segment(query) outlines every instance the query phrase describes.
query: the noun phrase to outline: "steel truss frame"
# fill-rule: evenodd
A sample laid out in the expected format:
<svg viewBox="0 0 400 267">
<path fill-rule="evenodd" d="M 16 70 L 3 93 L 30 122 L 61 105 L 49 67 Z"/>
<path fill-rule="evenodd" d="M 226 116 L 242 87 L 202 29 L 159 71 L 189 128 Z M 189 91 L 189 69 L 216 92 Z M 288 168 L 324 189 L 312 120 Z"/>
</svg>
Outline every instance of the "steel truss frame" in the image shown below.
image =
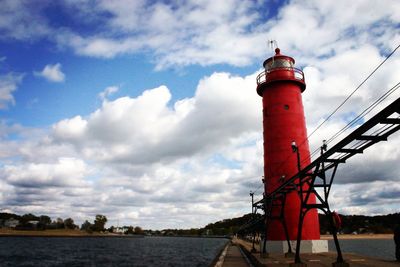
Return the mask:
<svg viewBox="0 0 400 267">
<path fill-rule="evenodd" d="M 266 225 L 264 235 L 265 235 L 262 254 L 267 255 L 266 247 L 266 243 L 268 232 L 267 234 L 269 223 L 273 220 L 279 220 L 282 225 L 284 229 L 286 240 L 288 245 L 288 249 L 287 254 L 292 254 L 292 248 L 289 237 L 288 230 L 284 214 L 284 211 L 286 202 L 286 198 L 287 194 L 285 192 L 274 198 L 263 198 L 264 202 L 259 202 L 253 206 L 258 207 L 256 208 L 264 210 L 264 221 Z"/>
<path fill-rule="evenodd" d="M 301 237 L 304 219 L 308 211 L 312 209 L 318 209 L 324 212 L 328 216 L 337 252 L 337 263 L 344 263 L 343 258 L 337 236 L 337 229 L 334 224 L 334 220 L 329 205 L 329 197 L 332 185 L 340 163 L 345 163 L 347 159 L 357 154 L 363 153 L 365 149 L 381 141 L 386 141 L 389 136 L 400 129 L 400 98 L 397 99 L 327 151 L 325 144 L 321 148 L 321 155 L 307 166 L 302 169 L 297 173 L 272 192 L 266 195 L 259 201 L 254 203 L 253 206 L 264 210 L 264 216 L 266 221 L 265 226 L 264 253 L 268 253 L 265 249 L 266 245 L 268 227 L 271 220 L 280 220 L 283 224 L 290 251 L 291 249 L 284 214 L 284 210 L 287 194 L 296 191 L 300 199 L 300 209 L 296 249 L 295 264 L 301 263 L 300 255 Z M 309 203 L 310 198 L 313 194 L 316 198 L 316 203 Z M 279 213 L 278 217 L 274 213 Z"/>
</svg>

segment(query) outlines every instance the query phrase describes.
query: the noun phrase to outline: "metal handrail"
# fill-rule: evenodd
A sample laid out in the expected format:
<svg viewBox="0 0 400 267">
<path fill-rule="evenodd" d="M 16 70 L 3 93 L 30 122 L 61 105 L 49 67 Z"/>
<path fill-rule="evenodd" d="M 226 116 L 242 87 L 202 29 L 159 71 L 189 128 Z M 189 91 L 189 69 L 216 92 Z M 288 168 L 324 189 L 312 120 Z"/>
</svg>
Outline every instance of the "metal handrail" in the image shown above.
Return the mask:
<svg viewBox="0 0 400 267">
<path fill-rule="evenodd" d="M 265 83 L 267 80 L 267 75 L 276 71 L 283 71 L 281 70 L 293 71 L 295 79 L 300 80 L 304 82 L 304 74 L 302 70 L 292 67 L 282 67 L 278 68 L 275 68 L 267 70 L 264 71 L 259 74 L 256 79 L 258 85 Z"/>
</svg>

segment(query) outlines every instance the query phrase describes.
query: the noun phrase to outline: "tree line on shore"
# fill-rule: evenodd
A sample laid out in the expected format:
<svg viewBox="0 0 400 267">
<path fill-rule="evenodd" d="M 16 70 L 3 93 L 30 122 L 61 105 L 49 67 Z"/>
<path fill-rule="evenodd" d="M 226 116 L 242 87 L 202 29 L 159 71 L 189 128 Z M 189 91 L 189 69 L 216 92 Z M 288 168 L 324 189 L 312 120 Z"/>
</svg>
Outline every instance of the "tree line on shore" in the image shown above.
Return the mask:
<svg viewBox="0 0 400 267">
<path fill-rule="evenodd" d="M 396 226 L 400 224 L 400 213 L 395 213 L 393 214 L 372 216 L 356 215 L 340 215 L 341 219 L 341 229 L 339 229 L 339 233 L 344 234 L 392 234 Z M 323 214 L 319 214 L 320 228 L 321 234 L 328 234 L 330 231 L 330 225 L 327 216 Z"/>
<path fill-rule="evenodd" d="M 74 229 L 79 228 L 74 222 L 73 218 L 65 218 L 67 219 L 58 218 L 52 221 L 50 217 L 46 215 L 42 215 L 38 216 L 30 213 L 22 215 L 23 216 L 11 213 L 0 213 L 0 227 L 6 227 L 13 228 L 17 230 L 31 230 L 36 229 L 34 230 L 57 229 Z"/>
<path fill-rule="evenodd" d="M 75 224 L 72 218 L 63 219 L 59 218 L 53 221 L 49 216 L 45 215 L 36 216 L 32 214 L 18 215 L 10 213 L 0 213 L 0 226 L 7 226 L 6 222 L 13 219 L 19 223 L 12 228 L 23 230 L 35 230 L 58 229 L 79 229 L 90 233 L 95 232 L 104 232 L 128 234 L 139 234 L 175 236 L 226 236 L 236 234 L 241 226 L 245 225 L 254 218 L 252 214 L 246 214 L 240 217 L 222 220 L 209 224 L 202 228 L 180 229 L 148 230 L 144 230 L 138 226 L 111 227 L 105 228 L 107 221 L 107 217 L 100 214 L 96 215 L 93 224 L 87 220 L 79 227 Z M 340 215 L 342 222 L 342 227 L 338 232 L 342 234 L 361 234 L 365 233 L 378 234 L 382 234 L 393 233 L 393 229 L 400 223 L 400 213 L 375 216 L 353 215 Z M 319 214 L 320 226 L 320 230 L 321 234 L 329 234 L 330 230 L 329 220 L 325 214 Z"/>
<path fill-rule="evenodd" d="M 97 214 L 94 219 L 93 223 L 86 220 L 82 223 L 80 227 L 76 224 L 72 218 L 62 219 L 63 218 L 58 218 L 52 221 L 50 217 L 46 215 L 37 216 L 31 213 L 25 214 L 21 216 L 16 214 L 10 213 L 0 213 L 0 227 L 12 228 L 16 230 L 40 230 L 63 229 L 72 229 L 85 231 L 89 233 L 98 232 L 109 232 L 113 233 L 116 232 L 126 234 L 143 234 L 143 231 L 140 227 L 126 226 L 120 228 L 112 226 L 109 228 L 104 228 L 107 222 L 107 218 L 105 215 Z"/>
</svg>

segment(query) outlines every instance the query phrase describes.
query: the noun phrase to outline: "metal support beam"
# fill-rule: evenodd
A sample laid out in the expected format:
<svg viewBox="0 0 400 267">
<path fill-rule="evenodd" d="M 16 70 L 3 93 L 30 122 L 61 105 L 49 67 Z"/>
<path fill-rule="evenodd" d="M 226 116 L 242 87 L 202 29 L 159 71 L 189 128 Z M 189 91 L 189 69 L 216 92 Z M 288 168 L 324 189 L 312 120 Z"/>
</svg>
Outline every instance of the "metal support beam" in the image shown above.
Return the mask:
<svg viewBox="0 0 400 267">
<path fill-rule="evenodd" d="M 375 141 L 387 141 L 387 138 L 382 136 L 366 136 L 362 135 L 357 137 L 356 136 L 356 140 L 360 140 Z"/>
<path fill-rule="evenodd" d="M 400 124 L 400 118 L 388 118 L 381 120 L 381 122 L 379 123 L 386 124 Z"/>
<path fill-rule="evenodd" d="M 289 242 L 284 214 L 284 208 L 287 194 L 296 190 L 300 199 L 300 209 L 296 250 L 295 263 L 301 263 L 300 255 L 301 237 L 304 217 L 309 210 L 314 209 L 322 210 L 329 217 L 332 229 L 332 233 L 337 252 L 337 263 L 344 266 L 348 265 L 343 259 L 339 242 L 337 238 L 337 230 L 334 224 L 328 201 L 331 189 L 339 163 L 345 163 L 347 159 L 357 154 L 362 153 L 367 148 L 381 141 L 386 141 L 389 136 L 400 129 L 400 118 L 393 118 L 394 114 L 400 115 L 400 98 L 399 98 L 363 124 L 327 151 L 325 141 L 321 149 L 321 155 L 307 166 L 302 169 L 298 166 L 299 171 L 293 176 L 285 181 L 277 188 L 271 192 L 264 195 L 263 199 L 253 204 L 254 207 L 262 208 L 264 211 L 265 229 L 264 248 L 262 253 L 266 254 L 266 244 L 268 228 L 271 220 L 279 219 L 283 224 L 288 242 Z M 312 204 L 308 204 L 308 200 L 313 193 L 318 203 Z M 272 207 L 275 211 L 280 208 L 280 215 L 277 217 L 272 214 Z M 374 133 L 367 135 L 367 132 L 374 127 Z M 297 155 L 298 163 L 300 162 L 299 155 Z M 317 188 L 322 189 L 319 193 Z"/>
<path fill-rule="evenodd" d="M 326 163 L 345 163 L 345 160 L 344 160 L 340 158 L 338 159 L 324 159 L 323 161 Z"/>
<path fill-rule="evenodd" d="M 337 153 L 351 153 L 349 154 L 363 153 L 363 150 L 357 149 L 351 149 L 341 148 L 343 149 L 338 149 Z"/>
</svg>

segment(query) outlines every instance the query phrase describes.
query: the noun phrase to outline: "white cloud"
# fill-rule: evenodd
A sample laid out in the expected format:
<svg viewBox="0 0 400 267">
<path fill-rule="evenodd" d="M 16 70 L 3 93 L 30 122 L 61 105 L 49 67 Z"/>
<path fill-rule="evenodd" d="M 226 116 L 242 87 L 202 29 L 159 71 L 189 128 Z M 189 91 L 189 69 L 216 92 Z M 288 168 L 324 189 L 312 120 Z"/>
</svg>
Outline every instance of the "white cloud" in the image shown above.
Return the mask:
<svg viewBox="0 0 400 267">
<path fill-rule="evenodd" d="M 117 222 L 155 228 L 203 226 L 211 221 L 240 215 L 248 211 L 249 191 L 260 187 L 262 172 L 263 157 L 261 133 L 261 99 L 255 92 L 255 74 L 244 77 L 234 76 L 227 73 L 215 73 L 199 81 L 194 97 L 171 102 L 171 94 L 166 85 L 147 90 L 137 97 L 123 97 L 103 102 L 101 107 L 84 117 L 78 116 L 62 120 L 54 124 L 49 132 L 36 139 L 28 139 L 14 146 L 14 153 L 0 155 L 9 162 L 3 169 L 4 182 L 11 193 L 1 195 L 4 206 L 20 212 L 36 210 L 55 216 L 64 216 L 59 212 L 66 209 L 65 216 L 71 216 L 79 222 L 99 212 L 106 215 L 113 224 Z M 384 163 L 395 161 L 400 155 L 392 146 L 397 142 L 395 138 L 390 144 L 381 144 L 362 155 L 356 157 L 347 165 L 340 166 L 334 188 L 332 202 L 334 208 L 344 212 L 368 212 L 359 196 L 351 194 L 343 198 L 338 196 L 346 183 L 357 189 L 369 182 L 378 184 L 384 181 L 396 181 L 398 170 L 392 166 L 389 170 Z M 310 84 L 303 96 L 313 103 L 319 101 L 321 84 L 328 85 L 329 74 L 325 75 L 324 71 L 334 67 L 338 62 L 326 60 L 320 69 L 309 69 L 306 74 Z M 370 188 L 367 203 L 372 207 L 370 213 L 378 213 L 377 207 L 385 203 L 387 197 Z M 330 108 L 319 110 L 314 106 L 319 115 L 309 114 L 311 124 L 315 124 L 330 112 Z M 339 117 L 321 131 L 320 135 L 331 134 L 337 123 L 342 123 Z M 375 50 L 354 51 L 367 56 L 376 56 Z M 351 88 L 356 83 L 357 77 L 349 76 L 348 84 Z M 44 204 L 51 202 L 55 210 L 48 211 Z M 17 155 L 21 157 L 21 162 L 13 162 L 11 158 Z M 357 101 L 367 104 L 368 98 L 358 97 Z M 13 145 L 3 141 L 4 150 Z M 385 211 L 394 212 L 396 207 L 387 207 Z M 397 194 L 398 190 L 394 186 L 391 194 Z M 257 192 L 257 199 L 262 192 L 261 187 Z M 332 96 L 341 94 L 331 91 Z M 330 104 L 328 99 L 321 104 Z M 345 201 L 351 201 L 352 205 L 347 205 Z M 365 90 L 374 90 L 366 86 Z M 143 209 L 152 206 L 151 210 Z"/>
<path fill-rule="evenodd" d="M 309 134 L 339 106 L 374 69 L 380 63 L 384 60 L 384 56 L 380 55 L 378 48 L 370 45 L 363 45 L 332 57 L 319 59 L 318 64 L 305 67 L 304 71 L 306 79 L 307 88 L 303 95 L 303 99 L 308 129 Z M 349 122 L 373 103 L 377 99 L 383 95 L 393 86 L 398 83 L 400 60 L 399 56 L 393 56 L 361 87 L 356 91 L 352 97 L 348 100 L 322 128 L 311 137 L 311 146 L 315 149 L 321 145 L 323 139 L 329 139 Z M 386 100 L 365 117 L 364 121 L 381 110 L 384 106 L 400 96 L 399 90 L 397 90 Z M 333 142 L 330 146 L 341 139 L 355 129 L 352 127 Z"/>
<path fill-rule="evenodd" d="M 76 186 L 80 186 L 81 182 L 80 180 L 88 174 L 85 164 L 82 160 L 71 158 L 59 158 L 56 163 L 43 163 L 37 164 L 31 163 L 20 165 L 4 165 L 2 172 L 9 184 L 21 187 L 45 187 Z"/>
<path fill-rule="evenodd" d="M 13 94 L 13 92 L 18 89 L 17 88 L 18 84 L 22 82 L 23 76 L 24 75 L 20 74 L 9 73 L 5 75 L 0 75 L 0 109 L 4 109 L 8 107 L 9 104 L 13 105 L 15 104 L 15 100 Z"/>
<path fill-rule="evenodd" d="M 33 40 L 51 35 L 53 30 L 48 26 L 46 20 L 41 13 L 44 6 L 34 1 L 16 0 L 3 0 L 0 12 L 0 33 L 1 31 L 0 39 Z"/>
<path fill-rule="evenodd" d="M 54 137 L 55 135 L 58 139 L 65 140 L 72 140 L 81 138 L 84 134 L 87 128 L 87 123 L 81 116 L 77 116 L 75 117 L 70 119 L 66 119 L 59 122 L 54 126 L 53 125 L 54 133 Z"/>
<path fill-rule="evenodd" d="M 71 16 L 85 25 L 104 25 L 101 29 L 83 34 L 80 30 L 69 27 L 52 28 L 46 21 L 43 10 L 48 4 L 35 6 L 24 1 L 7 1 L 6 7 L 14 12 L 0 14 L 3 23 L 0 27 L 6 32 L 5 37 L 21 39 L 28 38 L 50 37 L 58 46 L 72 48 L 77 54 L 103 58 L 110 58 L 124 54 L 132 54 L 151 51 L 157 68 L 198 64 L 202 65 L 227 64 L 242 66 L 262 61 L 262 57 L 266 52 L 266 43 L 268 39 L 275 38 L 285 51 L 296 57 L 301 63 L 323 56 L 331 56 L 364 44 L 369 43 L 386 51 L 393 48 L 400 39 L 400 35 L 396 29 L 399 21 L 399 7 L 395 0 L 373 1 L 354 1 L 350 4 L 345 0 L 336 1 L 332 3 L 324 3 L 320 1 L 290 1 L 279 9 L 277 16 L 268 18 L 274 4 L 269 1 L 247 1 L 231 0 L 218 3 L 214 1 L 173 1 L 166 3 L 159 2 L 126 0 L 113 2 L 103 0 L 95 2 L 87 1 L 66 0 L 61 3 Z M 106 17 L 102 16 L 105 12 L 111 15 Z"/>
<path fill-rule="evenodd" d="M 261 56 L 266 53 L 266 41 L 274 37 L 282 47 L 302 62 L 320 56 L 330 56 L 369 42 L 384 50 L 393 49 L 395 43 L 400 40 L 400 34 L 395 30 L 399 19 L 399 8 L 395 1 L 375 2 L 352 1 L 351 8 L 346 0 L 330 3 L 293 1 L 282 7 L 275 18 L 267 20 L 258 12 L 268 13 L 271 3 L 267 1 L 244 2 L 232 0 L 216 4 L 215 1 L 204 1 L 200 3 L 193 1 L 182 3 L 149 3 L 145 1 L 121 1 L 117 3 L 102 2 L 93 8 L 94 12 L 109 12 L 114 15 L 105 22 L 112 32 L 118 33 L 118 39 L 111 34 L 98 34 L 87 36 L 70 33 L 57 37 L 62 44 L 73 47 L 78 54 L 108 58 L 127 53 L 136 53 L 149 49 L 154 52 L 157 68 L 195 64 L 206 65 L 225 63 L 237 66 L 243 66 L 262 60 Z M 313 38 L 304 38 L 311 35 Z"/>
<path fill-rule="evenodd" d="M 195 98 L 177 101 L 172 107 L 168 106 L 172 95 L 165 86 L 146 91 L 137 98 L 122 97 L 112 101 L 103 102 L 102 108 L 89 115 L 87 119 L 77 117 L 62 121 L 53 126 L 55 136 L 58 141 L 69 139 L 79 144 L 86 142 L 93 146 L 85 146 L 82 153 L 106 161 L 150 162 L 151 163 L 179 158 L 185 155 L 189 156 L 202 151 L 208 151 L 241 134 L 256 129 L 260 129 L 260 112 L 256 103 L 260 105 L 260 98 L 250 89 L 254 84 L 255 75 L 244 78 L 230 76 L 225 73 L 216 73 L 200 81 Z"/>
<path fill-rule="evenodd" d="M 136 98 L 125 97 L 103 102 L 100 108 L 86 117 L 78 116 L 55 123 L 49 133 L 35 139 L 20 142 L 13 155 L 5 154 L 1 156 L 7 160 L 19 154 L 23 162 L 9 162 L 3 169 L 3 176 L 18 199 L 7 195 L 3 201 L 5 207 L 14 207 L 19 211 L 25 211 L 17 207 L 22 203 L 42 206 L 49 193 L 48 201 L 54 205 L 54 210 L 68 210 L 70 216 L 82 218 L 81 214 L 106 213 L 110 220 L 134 220 L 145 227 L 164 227 L 201 226 L 210 222 L 210 218 L 221 219 L 220 207 L 214 207 L 215 201 L 225 200 L 224 206 L 232 214 L 237 214 L 237 210 L 247 206 L 247 193 L 258 179 L 253 179 L 261 169 L 261 149 L 248 144 L 250 135 L 252 140 L 259 140 L 261 128 L 260 98 L 254 92 L 254 74 L 244 78 L 223 73 L 216 73 L 202 79 L 193 98 L 180 100 L 171 104 L 170 90 L 164 86 L 148 90 Z M 168 210 L 160 224 L 150 221 L 161 210 Z M 81 207 L 75 200 L 77 195 L 88 207 Z M 155 207 L 151 212 L 140 210 L 148 205 Z M 199 205 L 196 213 L 191 205 Z M 12 147 L 5 142 L 3 147 Z M 221 151 L 218 155 L 214 154 L 217 149 Z M 236 182 L 232 182 L 231 177 L 236 177 Z M 231 170 L 231 164 L 238 166 Z M 185 214 L 181 219 L 176 216 Z M 251 177 L 250 183 L 245 182 Z"/>
<path fill-rule="evenodd" d="M 242 77 L 218 71 L 200 80 L 193 96 L 173 102 L 170 89 L 164 86 L 146 90 L 137 97 L 127 96 L 109 100 L 109 96 L 118 90 L 117 86 L 108 87 L 98 95 L 103 100 L 101 106 L 89 114 L 66 118 L 53 124 L 48 132 L 37 133 L 34 139 L 27 133 L 17 141 L 7 139 L 8 134 L 17 131 L 4 123 L 1 128 L 0 156 L 5 163 L 0 184 L 6 191 L 0 193 L 0 200 L 3 206 L 16 212 L 39 212 L 70 216 L 79 221 L 100 212 L 106 214 L 112 223 L 125 223 L 157 228 L 202 226 L 214 220 L 241 215 L 249 210 L 249 191 L 259 187 L 263 168 L 261 99 L 255 92 L 255 74 Z M 102 20 L 104 27 L 95 32 L 85 35 L 71 28 L 52 32 L 58 45 L 73 48 L 77 54 L 105 58 L 131 53 L 150 52 L 158 68 L 196 64 L 202 65 L 225 64 L 241 66 L 264 60 L 266 41 L 272 37 L 276 38 L 284 53 L 293 56 L 304 69 L 307 85 L 303 98 L 309 132 L 328 116 L 400 40 L 398 31 L 399 7 L 395 1 L 374 2 L 352 1 L 350 9 L 348 1 L 337 1 L 330 3 L 319 1 L 290 1 L 279 10 L 279 15 L 265 22 L 260 12 L 268 12 L 268 2 L 220 1 L 188 1 L 180 5 L 174 2 L 149 4 L 145 1 L 99 1 L 97 6 L 92 6 L 90 1 L 73 0 L 65 2 L 69 8 L 80 7 L 75 14 L 85 23 Z M 396 163 L 400 155 L 397 135 L 387 143 L 378 144 L 340 167 L 331 200 L 335 209 L 359 213 L 376 213 L 397 211 L 399 189 Z M 346 124 L 350 118 L 367 106 L 398 80 L 400 63 L 398 56 L 392 58 L 310 141 L 312 150 Z M 8 91 L 7 104 L 13 102 L 12 85 Z M 105 11 L 111 15 L 106 18 L 99 18 L 99 14 Z M 388 203 L 394 195 L 397 206 Z M 25 25 L 20 19 L 15 24 Z M 13 38 L 22 38 L 16 32 Z"/>
<path fill-rule="evenodd" d="M 42 71 L 40 72 L 34 72 L 35 76 L 39 76 L 44 78 L 49 81 L 54 82 L 63 82 L 65 79 L 65 74 L 62 72 L 60 63 L 57 63 L 53 65 L 51 64 L 46 65 Z"/>
<path fill-rule="evenodd" d="M 41 214 L 45 213 L 55 217 L 63 216 L 65 218 L 67 217 L 71 206 L 75 201 L 76 198 L 84 198 L 91 194 L 90 183 L 83 179 L 91 173 L 87 165 L 81 159 L 73 158 L 58 158 L 57 160 L 45 163 L 43 158 L 40 163 L 27 162 L 23 163 L 7 163 L 3 165 L 1 171 L 2 181 L 7 184 L 5 192 L 2 196 L 2 205 L 5 209 L 10 208 L 13 212 L 17 212 L 21 214 L 32 212 Z"/>
<path fill-rule="evenodd" d="M 256 10 L 262 7 L 262 1 L 246 2 L 235 0 L 225 1 L 217 4 L 212 1 L 199 2 L 195 1 L 163 3 L 159 2 L 152 3 L 148 1 L 134 1 L 126 0 L 115 3 L 108 1 L 99 1 L 95 3 L 87 1 L 70 1 L 61 3 L 70 16 L 84 24 L 104 25 L 101 30 L 92 33 L 82 34 L 79 29 L 74 29 L 67 26 L 55 28 L 47 23 L 44 10 L 48 5 L 44 3 L 31 14 L 26 12 L 31 7 L 29 3 L 22 2 L 12 5 L 15 19 L 3 14 L 5 37 L 23 39 L 22 32 L 27 31 L 26 38 L 40 38 L 45 36 L 54 41 L 60 47 L 66 47 L 73 48 L 77 54 L 105 58 L 110 58 L 120 55 L 152 51 L 158 68 L 195 64 L 206 65 L 224 63 L 242 66 L 250 63 L 261 54 L 264 49 L 264 45 L 254 46 L 257 42 L 264 44 L 266 37 L 258 25 L 260 17 Z M 26 25 L 30 19 L 41 22 L 40 24 Z M 100 15 L 105 13 L 111 14 L 107 19 Z M 21 29 L 21 34 L 11 30 L 14 28 Z M 37 27 L 42 24 L 42 28 Z"/>
<path fill-rule="evenodd" d="M 119 88 L 118 86 L 110 86 L 106 88 L 103 92 L 99 93 L 99 95 L 100 99 L 105 100 L 106 100 L 107 97 L 117 92 L 118 92 Z"/>
<path fill-rule="evenodd" d="M 331 207 L 341 213 L 348 214 L 356 214 L 363 215 L 367 214 L 372 215 L 378 215 L 398 212 L 398 207 L 400 203 L 400 188 L 397 181 L 377 181 L 373 182 L 368 182 L 356 184 L 334 185 L 333 187 Z M 376 190 L 377 187 L 381 190 Z"/>
</svg>

